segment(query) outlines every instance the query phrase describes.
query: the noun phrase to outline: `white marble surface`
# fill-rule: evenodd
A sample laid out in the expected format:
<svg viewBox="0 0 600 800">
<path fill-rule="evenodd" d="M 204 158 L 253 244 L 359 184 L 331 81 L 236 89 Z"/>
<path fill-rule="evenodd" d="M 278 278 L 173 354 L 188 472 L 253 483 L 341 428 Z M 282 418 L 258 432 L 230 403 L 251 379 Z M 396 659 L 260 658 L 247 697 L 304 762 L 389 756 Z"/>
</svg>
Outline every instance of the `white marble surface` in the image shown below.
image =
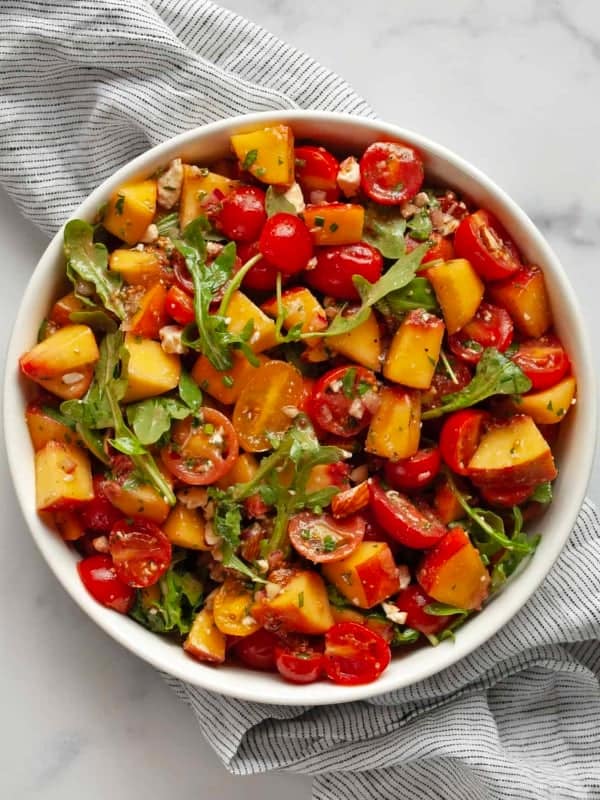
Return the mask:
<svg viewBox="0 0 600 800">
<path fill-rule="evenodd" d="M 345 76 L 382 117 L 441 140 L 489 173 L 524 207 L 543 230 L 568 269 L 594 341 L 600 341 L 598 248 L 600 244 L 600 111 L 600 4 L 595 0 L 482 0 L 369 0 L 330 0 L 326 3 L 300 3 L 296 0 L 226 0 L 225 5 L 256 20 Z M 175 698 L 152 669 L 116 645 L 87 620 L 53 579 L 32 543 L 18 511 L 3 456 L 0 465 L 0 505 L 4 520 L 0 542 L 0 707 L 3 711 L 0 738 L 0 797 L 4 800 L 88 800 L 212 796 L 222 798 L 304 798 L 310 795 L 309 779 L 279 775 L 239 779 L 228 775 L 199 734 L 189 711 Z M 15 311 L 29 274 L 46 243 L 44 237 L 21 218 L 6 196 L 0 192 L 0 240 L 2 244 L 1 338 L 3 352 Z M 590 494 L 600 501 L 600 471 L 597 459 Z M 596 365 L 600 374 L 600 347 L 595 348 Z"/>
</svg>

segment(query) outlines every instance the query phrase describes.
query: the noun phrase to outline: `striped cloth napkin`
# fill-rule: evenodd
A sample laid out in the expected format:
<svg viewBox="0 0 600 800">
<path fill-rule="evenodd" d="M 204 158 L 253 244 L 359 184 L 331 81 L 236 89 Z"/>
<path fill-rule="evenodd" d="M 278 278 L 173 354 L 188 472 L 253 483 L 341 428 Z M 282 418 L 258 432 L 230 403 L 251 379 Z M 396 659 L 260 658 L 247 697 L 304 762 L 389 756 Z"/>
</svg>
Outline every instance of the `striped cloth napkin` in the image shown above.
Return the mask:
<svg viewBox="0 0 600 800">
<path fill-rule="evenodd" d="M 584 504 L 569 543 L 550 575 L 524 609 L 485 645 L 449 669 L 417 685 L 361 703 L 317 708 L 272 706 L 227 699 L 168 678 L 169 685 L 194 709 L 200 728 L 226 766 L 237 775 L 280 769 L 314 775 L 314 797 L 323 800 L 385 798 L 503 799 L 600 798 L 600 577 L 600 518 L 590 501 Z M 88 192 L 132 156 L 183 130 L 227 116 L 258 110 L 311 107 L 373 116 L 371 110 L 341 79 L 248 21 L 203 0 L 2 0 L 0 7 L 0 181 L 26 216 L 48 233 L 53 233 Z"/>
</svg>

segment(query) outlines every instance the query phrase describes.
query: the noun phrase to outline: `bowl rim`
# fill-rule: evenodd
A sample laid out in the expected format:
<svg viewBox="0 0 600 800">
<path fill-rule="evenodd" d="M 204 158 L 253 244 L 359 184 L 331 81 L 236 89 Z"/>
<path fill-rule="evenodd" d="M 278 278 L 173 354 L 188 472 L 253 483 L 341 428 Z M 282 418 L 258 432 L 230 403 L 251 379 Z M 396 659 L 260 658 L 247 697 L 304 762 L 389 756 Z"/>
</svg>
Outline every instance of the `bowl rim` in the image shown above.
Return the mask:
<svg viewBox="0 0 600 800">
<path fill-rule="evenodd" d="M 439 158 L 477 184 L 514 218 L 543 257 L 544 271 L 549 268 L 564 300 L 574 332 L 580 364 L 577 384 L 584 375 L 577 412 L 587 433 L 579 443 L 577 477 L 566 501 L 568 505 L 561 522 L 561 531 L 546 548 L 543 559 L 534 557 L 520 574 L 513 576 L 505 591 L 494 597 L 494 603 L 470 620 L 453 642 L 443 642 L 415 677 L 390 668 L 374 683 L 352 687 L 341 687 L 318 683 L 298 687 L 269 676 L 266 682 L 264 674 L 243 670 L 247 682 L 238 680 L 239 670 L 209 667 L 189 658 L 183 667 L 168 663 L 170 649 L 165 649 L 165 657 L 156 655 L 115 626 L 113 613 L 99 605 L 77 583 L 79 579 L 64 577 L 50 546 L 48 530 L 36 513 L 21 476 L 23 455 L 18 446 L 15 414 L 24 410 L 18 387 L 16 363 L 21 354 L 20 343 L 26 329 L 24 314 L 36 294 L 54 273 L 56 261 L 60 254 L 63 226 L 57 231 L 39 260 L 29 280 L 17 312 L 7 352 L 3 391 L 5 441 L 11 478 L 27 526 L 45 560 L 63 587 L 81 608 L 102 630 L 129 650 L 161 671 L 195 686 L 235 698 L 269 704 L 306 706 L 344 703 L 369 698 L 412 685 L 440 672 L 462 659 L 498 632 L 521 608 L 539 587 L 565 545 L 584 498 L 593 463 L 597 425 L 596 392 L 590 340 L 585 331 L 580 308 L 573 289 L 559 260 L 529 217 L 497 184 L 476 167 L 444 146 L 416 132 L 374 119 L 335 112 L 304 110 L 273 110 L 231 117 L 189 130 L 158 144 L 127 162 L 89 194 L 70 217 L 90 219 L 112 189 L 140 172 L 152 161 L 172 158 L 180 151 L 202 138 L 273 122 L 293 125 L 297 122 L 345 124 L 361 128 L 369 133 L 407 142 Z M 157 638 L 154 634 L 133 623 L 147 637 Z M 272 696 L 264 695 L 267 687 L 272 688 Z"/>
</svg>

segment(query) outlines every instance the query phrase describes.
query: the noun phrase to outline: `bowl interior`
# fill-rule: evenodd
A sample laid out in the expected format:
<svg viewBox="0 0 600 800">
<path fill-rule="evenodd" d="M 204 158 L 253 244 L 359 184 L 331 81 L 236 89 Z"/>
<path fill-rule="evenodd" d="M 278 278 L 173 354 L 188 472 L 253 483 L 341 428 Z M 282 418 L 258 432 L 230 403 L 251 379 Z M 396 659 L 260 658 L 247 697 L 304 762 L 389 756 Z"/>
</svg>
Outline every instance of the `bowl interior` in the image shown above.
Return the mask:
<svg viewBox="0 0 600 800">
<path fill-rule="evenodd" d="M 351 701 L 410 685 L 451 665 L 486 640 L 515 614 L 543 579 L 565 543 L 583 499 L 592 464 L 596 426 L 595 384 L 590 353 L 576 299 L 558 260 L 528 217 L 488 178 L 453 153 L 423 137 L 391 125 L 338 114 L 296 111 L 273 114 L 257 114 L 219 122 L 181 135 L 150 150 L 121 169 L 86 199 L 72 216 L 90 219 L 116 186 L 137 176 L 145 177 L 177 155 L 196 163 L 205 164 L 228 153 L 230 133 L 255 129 L 270 121 L 291 123 L 298 139 L 310 139 L 343 152 L 361 152 L 368 144 L 379 139 L 398 139 L 415 145 L 424 156 L 428 176 L 470 197 L 474 202 L 493 211 L 513 235 L 526 260 L 543 267 L 554 312 L 557 331 L 570 354 L 578 383 L 578 404 L 564 425 L 558 448 L 560 474 L 556 484 L 555 499 L 536 529 L 544 534 L 534 557 L 482 611 L 458 630 L 456 640 L 397 657 L 377 683 L 353 688 L 327 685 L 290 686 L 274 676 L 231 666 L 215 668 L 191 660 L 180 647 L 150 633 L 129 619 L 101 607 L 85 592 L 75 569 L 76 555 L 39 519 L 35 511 L 33 454 L 23 414 L 28 390 L 17 369 L 17 358 L 35 342 L 38 326 L 63 280 L 62 230 L 53 239 L 36 268 L 19 309 L 8 353 L 4 392 L 5 433 L 9 462 L 19 501 L 33 537 L 56 576 L 79 605 L 111 636 L 159 669 L 201 687 L 235 697 L 263 702 L 301 705 Z"/>
</svg>

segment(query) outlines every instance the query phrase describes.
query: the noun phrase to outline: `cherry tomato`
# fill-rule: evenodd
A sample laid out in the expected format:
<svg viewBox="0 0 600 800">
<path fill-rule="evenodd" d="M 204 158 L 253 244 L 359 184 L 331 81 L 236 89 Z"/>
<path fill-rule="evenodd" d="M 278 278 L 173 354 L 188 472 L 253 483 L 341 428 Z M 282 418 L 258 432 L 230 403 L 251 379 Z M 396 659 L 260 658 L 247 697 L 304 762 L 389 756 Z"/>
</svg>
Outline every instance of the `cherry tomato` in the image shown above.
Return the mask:
<svg viewBox="0 0 600 800">
<path fill-rule="evenodd" d="M 487 412 L 474 409 L 464 409 L 450 414 L 445 420 L 440 435 L 439 444 L 442 458 L 454 473 L 465 476 L 469 474 L 468 464 L 478 446 L 482 431 L 482 427 L 490 416 Z"/>
<path fill-rule="evenodd" d="M 341 622 L 334 625 L 325 635 L 324 667 L 327 677 L 335 683 L 342 685 L 356 685 L 369 683 L 377 679 L 388 666 L 391 659 L 390 647 L 381 636 L 363 625 L 353 622 Z"/>
<path fill-rule="evenodd" d="M 309 414 L 314 423 L 321 429 L 341 437 L 351 437 L 368 426 L 370 423 L 377 399 L 378 384 L 376 376 L 372 371 L 360 366 L 342 366 L 329 371 L 316 381 L 308 406 Z"/>
<path fill-rule="evenodd" d="M 398 205 L 416 195 L 420 189 L 424 178 L 424 171 L 422 159 L 417 151 L 408 145 L 392 142 L 376 142 L 368 147 L 360 160 L 361 180 L 362 189 L 369 198 L 384 205 Z"/>
<path fill-rule="evenodd" d="M 183 482 L 192 485 L 209 485 L 226 475 L 233 465 L 239 453 L 238 439 L 231 423 L 227 417 L 216 410 L 205 406 L 201 410 L 201 419 L 189 417 L 174 424 L 169 442 L 161 451 L 161 459 L 171 474 Z"/>
<path fill-rule="evenodd" d="M 292 275 L 304 270 L 313 254 L 313 247 L 312 238 L 308 229 L 302 220 L 292 214 L 282 212 L 275 214 L 268 219 L 263 228 L 259 241 L 259 250 L 268 263 L 286 275 Z"/>
<path fill-rule="evenodd" d="M 102 476 L 96 475 L 93 478 L 94 498 L 83 505 L 79 510 L 79 517 L 86 531 L 98 534 L 108 534 L 114 523 L 122 517 L 122 512 L 117 509 L 109 500 L 104 492 L 103 485 L 104 481 Z"/>
<path fill-rule="evenodd" d="M 296 641 L 290 640 L 281 645 L 276 646 L 275 651 L 277 670 L 284 679 L 293 683 L 300 684 L 310 683 L 320 679 L 323 675 L 323 666 L 324 660 L 322 650 L 307 640 L 300 638 Z"/>
<path fill-rule="evenodd" d="M 244 385 L 234 407 L 232 418 L 234 427 L 242 447 L 249 452 L 262 452 L 272 448 L 272 437 L 282 434 L 290 427 L 291 419 L 285 409 L 292 407 L 298 408 L 302 401 L 304 390 L 302 376 L 298 370 L 287 362 L 273 360 L 267 362 L 255 370 L 254 374 Z"/>
<path fill-rule="evenodd" d="M 246 288 L 258 291 L 271 291 L 275 289 L 277 279 L 278 269 L 271 264 L 264 258 L 252 266 L 243 278 L 242 285 Z M 241 243 L 236 250 L 241 261 L 244 264 L 259 252 L 259 241 L 249 243 Z M 284 283 L 287 276 L 283 276 Z"/>
<path fill-rule="evenodd" d="M 559 340 L 550 334 L 537 339 L 528 340 L 519 344 L 518 348 L 511 358 L 530 380 L 534 391 L 540 391 L 552 387 L 564 377 L 570 366 L 568 357 Z"/>
<path fill-rule="evenodd" d="M 454 239 L 454 246 L 457 257 L 469 260 L 473 267 L 484 280 L 489 281 L 499 280 L 507 277 L 518 270 L 521 266 L 519 254 L 516 245 L 500 223 L 489 211 L 480 210 L 462 219 L 456 231 Z"/>
<path fill-rule="evenodd" d="M 510 507 L 521 504 L 527 500 L 534 491 L 535 486 L 524 486 L 522 487 L 509 488 L 503 487 L 479 487 L 479 492 L 483 500 L 491 505 L 503 507 Z"/>
<path fill-rule="evenodd" d="M 435 635 L 445 628 L 453 618 L 452 616 L 439 616 L 430 614 L 425 611 L 426 606 L 436 601 L 425 593 L 421 587 L 416 583 L 408 586 L 397 595 L 393 601 L 400 611 L 405 612 L 407 616 L 405 625 L 426 635 Z"/>
<path fill-rule="evenodd" d="M 122 614 L 127 614 L 134 604 L 135 596 L 135 590 L 120 579 L 117 574 L 112 559 L 109 555 L 97 554 L 83 559 L 77 563 L 78 572 L 82 582 L 87 590 L 97 602 Z"/>
<path fill-rule="evenodd" d="M 193 303 L 193 298 L 185 291 L 176 285 L 171 285 L 167 292 L 165 308 L 169 316 L 181 325 L 185 326 L 195 321 L 195 315 Z"/>
<path fill-rule="evenodd" d="M 275 671 L 276 667 L 276 656 L 275 649 L 280 640 L 272 633 L 262 628 L 251 635 L 242 638 L 235 643 L 233 647 L 233 651 L 244 665 L 252 669 L 264 671 Z"/>
<path fill-rule="evenodd" d="M 314 269 L 307 270 L 305 274 L 306 282 L 314 289 L 337 299 L 356 300 L 360 298 L 352 279 L 354 275 L 359 275 L 373 283 L 381 277 L 383 266 L 383 259 L 379 251 L 364 241 L 353 244 L 321 247 L 316 251 L 317 263 Z"/>
<path fill-rule="evenodd" d="M 339 191 L 337 184 L 337 177 L 339 169 L 339 164 L 335 157 L 324 148 L 315 146 L 303 146 L 295 149 L 295 176 L 307 199 L 313 202 L 310 195 L 314 191 L 325 194 L 318 201 L 334 202 L 338 199 Z"/>
<path fill-rule="evenodd" d="M 173 249 L 170 257 L 174 276 L 176 282 L 181 289 L 189 295 L 193 295 L 194 291 L 194 287 L 192 279 L 186 264 L 184 256 L 177 250 Z"/>
<path fill-rule="evenodd" d="M 428 447 L 420 450 L 410 457 L 396 461 L 386 461 L 384 468 L 384 476 L 386 481 L 391 487 L 400 491 L 419 491 L 430 485 L 439 472 L 441 464 L 441 455 L 438 447 Z"/>
<path fill-rule="evenodd" d="M 139 518 L 123 518 L 112 527 L 109 538 L 109 549 L 113 562 L 115 571 L 119 579 L 130 586 L 142 588 L 155 584 L 170 566 L 172 551 L 171 542 L 160 528 L 150 520 Z"/>
<path fill-rule="evenodd" d="M 459 358 L 469 364 L 474 364 L 478 363 L 485 348 L 493 347 L 503 353 L 512 343 L 514 328 L 512 320 L 508 312 L 499 307 L 483 302 L 479 307 L 473 319 L 458 332 L 448 337 L 448 344 L 453 353 Z"/>
<path fill-rule="evenodd" d="M 267 218 L 265 207 L 265 192 L 257 186 L 240 186 L 232 191 L 224 198 L 218 220 L 218 225 L 228 239 L 238 242 L 250 242 L 257 239 Z"/>
<path fill-rule="evenodd" d="M 305 558 L 315 563 L 325 563 L 341 560 L 354 551 L 363 538 L 366 526 L 365 519 L 358 513 L 337 521 L 330 514 L 315 514 L 309 511 L 303 511 L 292 517 L 288 526 L 288 532 L 291 543 L 297 552 Z"/>
<path fill-rule="evenodd" d="M 425 408 L 432 408 L 441 405 L 446 395 L 452 393 L 459 391 L 465 387 L 472 379 L 472 373 L 468 366 L 464 363 L 456 359 L 455 355 L 449 354 L 448 359 L 456 381 L 456 383 L 450 376 L 444 365 L 440 361 L 433 378 L 430 388 L 422 393 L 422 406 Z"/>
<path fill-rule="evenodd" d="M 385 491 L 377 478 L 373 477 L 369 479 L 370 505 L 376 520 L 388 534 L 392 538 L 407 547 L 415 549 L 426 549 L 436 544 L 447 532 L 446 528 L 429 507 L 423 503 L 416 505 L 404 495 L 394 490 Z"/>
</svg>

